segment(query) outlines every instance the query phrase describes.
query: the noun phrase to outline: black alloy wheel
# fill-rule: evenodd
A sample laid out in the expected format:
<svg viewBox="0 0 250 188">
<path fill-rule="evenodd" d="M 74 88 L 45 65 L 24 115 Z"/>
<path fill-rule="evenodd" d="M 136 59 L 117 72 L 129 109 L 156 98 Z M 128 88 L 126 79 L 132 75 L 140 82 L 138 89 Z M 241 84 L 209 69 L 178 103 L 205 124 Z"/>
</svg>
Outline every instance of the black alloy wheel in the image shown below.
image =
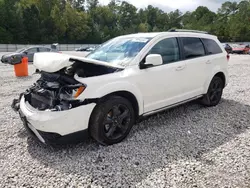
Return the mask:
<svg viewBox="0 0 250 188">
<path fill-rule="evenodd" d="M 129 125 L 131 118 L 130 112 L 128 108 L 128 107 L 125 106 L 120 104 L 116 104 L 118 105 L 114 105 L 111 110 L 107 113 L 106 117 L 103 122 L 104 128 L 105 136 L 110 139 L 118 139 L 123 136 L 126 131 L 129 127 Z"/>
<path fill-rule="evenodd" d="M 201 103 L 206 106 L 215 106 L 220 102 L 222 95 L 224 87 L 224 85 L 223 80 L 219 77 L 215 76 L 212 80 L 209 86 L 209 88 L 207 94 L 202 97 Z"/>
<path fill-rule="evenodd" d="M 90 121 L 89 128 L 91 136 L 100 143 L 104 145 L 110 145 L 118 143 L 122 141 L 129 133 L 135 121 L 135 115 L 134 110 L 131 103 L 126 99 L 122 97 L 118 96 L 112 96 L 99 103 L 95 108 L 91 116 Z"/>
</svg>

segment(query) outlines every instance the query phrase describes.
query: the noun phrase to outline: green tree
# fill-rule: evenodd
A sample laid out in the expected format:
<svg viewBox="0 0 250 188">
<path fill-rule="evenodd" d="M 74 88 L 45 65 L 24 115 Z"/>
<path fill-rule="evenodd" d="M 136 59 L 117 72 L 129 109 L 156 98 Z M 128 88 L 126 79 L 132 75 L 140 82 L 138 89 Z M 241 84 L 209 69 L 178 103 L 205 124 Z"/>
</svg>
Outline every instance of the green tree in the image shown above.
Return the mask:
<svg viewBox="0 0 250 188">
<path fill-rule="evenodd" d="M 214 23 L 216 19 L 216 14 L 208 9 L 207 7 L 201 6 L 200 6 L 193 12 L 192 13 L 188 12 L 183 16 L 183 26 L 188 29 L 193 29 L 210 31 L 212 30 L 212 26 Z"/>
<path fill-rule="evenodd" d="M 87 0 L 87 8 L 90 12 L 98 6 L 99 2 L 98 0 Z"/>
<path fill-rule="evenodd" d="M 176 28 L 182 28 L 181 22 L 182 16 L 182 14 L 178 9 L 174 11 L 171 11 L 168 15 L 169 23 L 168 21 L 167 29 Z"/>
<path fill-rule="evenodd" d="M 74 8 L 80 11 L 82 10 L 83 12 L 85 9 L 84 5 L 85 1 L 86 0 L 69 0 L 69 2 L 72 6 Z"/>
<path fill-rule="evenodd" d="M 1 43 L 9 43 L 22 42 L 24 38 L 24 33 L 23 22 L 21 14 L 22 13 L 18 11 L 18 5 L 17 7 L 18 0 L 0 0 L 0 39 Z"/>
<path fill-rule="evenodd" d="M 61 12 L 57 4 L 55 4 L 51 11 L 51 17 L 54 23 L 55 29 L 53 32 L 57 41 L 62 38 L 65 37 L 65 33 L 67 29 L 66 20 L 67 19 L 63 16 L 61 16 Z"/>
<path fill-rule="evenodd" d="M 111 0 L 107 6 L 101 5 L 98 0 L 0 0 L 0 43 L 50 43 L 55 42 L 66 43 L 101 43 L 111 38 L 124 34 L 139 32 L 151 32 L 166 31 L 172 28 L 179 28 L 203 30 L 207 31 L 218 36 L 221 41 L 250 41 L 250 0 L 243 0 L 238 3 L 229 1 L 223 3 L 216 13 L 211 11 L 205 6 L 196 7 L 198 9 L 183 14 L 178 10 L 167 13 L 156 7 L 150 5 L 143 9 L 138 9 L 133 5 L 125 1 L 117 0 Z"/>
<path fill-rule="evenodd" d="M 123 27 L 123 33 L 131 33 L 135 32 L 136 24 L 138 23 L 137 18 L 137 8 L 131 4 L 130 4 L 125 1 L 123 1 L 120 6 L 119 9 L 119 23 L 121 27 L 122 29 Z"/>
<path fill-rule="evenodd" d="M 230 38 L 234 41 L 246 41 L 250 39 L 250 1 L 242 1 L 237 5 L 238 10 L 237 12 L 230 16 L 230 18 L 228 22 L 229 30 L 229 34 Z"/>
<path fill-rule="evenodd" d="M 41 42 L 40 22 L 39 15 L 39 11 L 36 5 L 33 4 L 29 7 L 24 8 L 23 13 L 23 22 L 25 29 L 25 38 L 29 39 L 27 41 L 27 42 L 32 43 L 37 43 Z"/>
<path fill-rule="evenodd" d="M 148 32 L 149 29 L 149 25 L 146 23 L 140 23 L 138 27 L 138 32 Z"/>
<path fill-rule="evenodd" d="M 71 43 L 75 41 L 84 41 L 85 37 L 88 35 L 89 29 L 88 24 L 87 26 L 88 17 L 86 13 L 82 12 L 74 11 L 74 10 L 68 2 L 65 7 L 64 18 L 66 22 L 66 28 L 65 37 L 67 40 L 67 42 L 71 42 Z"/>
<path fill-rule="evenodd" d="M 236 12 L 238 9 L 238 7 L 237 2 L 232 2 L 228 1 L 224 3 L 223 3 L 221 7 L 220 9 L 219 7 L 218 13 L 220 13 L 220 14 L 228 16 L 228 15 L 236 13 Z"/>
</svg>

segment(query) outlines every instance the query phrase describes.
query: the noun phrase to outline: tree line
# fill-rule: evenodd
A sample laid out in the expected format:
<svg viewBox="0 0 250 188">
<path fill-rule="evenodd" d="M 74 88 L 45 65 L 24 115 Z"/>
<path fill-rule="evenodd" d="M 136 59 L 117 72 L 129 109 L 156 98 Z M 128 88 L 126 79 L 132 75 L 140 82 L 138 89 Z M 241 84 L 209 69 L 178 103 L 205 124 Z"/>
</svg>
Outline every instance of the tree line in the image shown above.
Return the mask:
<svg viewBox="0 0 250 188">
<path fill-rule="evenodd" d="M 29 44 L 35 43 L 37 44 L 58 42 L 63 43 L 101 43 L 113 37 L 125 34 L 141 32 L 150 32 L 167 31 L 172 28 L 202 30 L 207 31 L 218 36 L 221 41 L 233 41 L 237 42 L 244 41 L 250 41 L 250 0 L 244 0 L 238 3 L 229 1 L 222 4 L 216 13 L 203 6 L 199 6 L 195 11 L 182 13 L 179 9 L 167 13 L 159 8 L 150 5 L 143 9 L 139 9 L 125 1 L 115 0 L 111 0 L 108 5 L 102 5 L 96 0 L 0 0 L 0 43 Z"/>
</svg>

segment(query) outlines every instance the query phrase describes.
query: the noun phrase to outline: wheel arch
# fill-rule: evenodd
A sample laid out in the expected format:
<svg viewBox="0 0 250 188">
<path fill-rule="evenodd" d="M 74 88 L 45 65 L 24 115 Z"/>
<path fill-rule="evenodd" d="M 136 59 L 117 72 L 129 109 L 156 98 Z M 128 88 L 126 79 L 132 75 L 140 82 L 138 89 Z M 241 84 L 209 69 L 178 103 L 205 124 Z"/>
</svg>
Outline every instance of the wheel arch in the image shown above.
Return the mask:
<svg viewBox="0 0 250 188">
<path fill-rule="evenodd" d="M 213 74 L 212 75 L 214 76 L 209 77 L 209 78 L 206 82 L 204 89 L 205 89 L 204 94 L 207 93 L 209 86 L 213 78 L 216 76 L 220 77 L 223 81 L 223 86 L 225 87 L 227 82 L 225 73 L 221 71 L 217 71 Z"/>
<path fill-rule="evenodd" d="M 226 78 L 224 73 L 223 72 L 219 72 L 215 74 L 214 77 L 218 77 L 222 79 L 223 83 L 223 87 L 225 87 L 226 82 Z"/>
<path fill-rule="evenodd" d="M 139 104 L 140 105 L 135 95 L 132 93 L 128 91 L 124 90 L 118 90 L 120 91 L 115 91 L 105 95 L 99 98 L 96 102 L 96 104 L 90 115 L 89 119 L 88 128 L 89 132 L 91 130 L 89 129 L 91 125 L 91 118 L 93 118 L 93 114 L 98 105 L 99 104 L 104 101 L 108 98 L 112 96 L 119 96 L 124 98 L 131 102 L 131 104 L 134 110 L 135 114 L 135 119 L 138 119 L 140 115 L 140 108 Z"/>
<path fill-rule="evenodd" d="M 134 103 L 139 107 L 136 107 L 136 110 L 138 110 L 138 113 L 136 114 L 140 115 L 143 114 L 144 110 L 144 106 L 143 95 L 138 87 L 134 84 L 128 81 L 126 81 L 122 80 L 124 81 L 120 81 L 110 82 L 108 83 L 98 87 L 98 89 L 95 88 L 97 87 L 92 87 L 86 94 L 84 97 L 87 98 L 96 98 L 101 99 L 108 96 L 113 95 L 117 95 L 126 98 L 132 102 L 130 103 Z"/>
<path fill-rule="evenodd" d="M 107 98 L 111 96 L 119 96 L 124 98 L 131 102 L 131 106 L 132 105 L 135 112 L 136 119 L 137 118 L 138 118 L 140 113 L 139 111 L 140 107 L 139 109 L 139 104 L 135 95 L 128 91 L 124 90 L 119 90 L 121 91 L 116 91 L 108 94 L 102 97 L 101 99 L 103 99 Z"/>
</svg>

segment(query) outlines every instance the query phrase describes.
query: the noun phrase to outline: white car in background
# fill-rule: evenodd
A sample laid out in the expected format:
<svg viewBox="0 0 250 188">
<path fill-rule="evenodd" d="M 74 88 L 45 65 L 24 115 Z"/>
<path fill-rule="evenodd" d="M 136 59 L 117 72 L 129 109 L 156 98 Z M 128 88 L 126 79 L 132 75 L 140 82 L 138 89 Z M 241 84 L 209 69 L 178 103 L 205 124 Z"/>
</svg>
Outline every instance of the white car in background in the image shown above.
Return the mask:
<svg viewBox="0 0 250 188">
<path fill-rule="evenodd" d="M 19 99 L 15 99 L 12 106 L 19 114 L 24 123 L 25 127 L 43 143 L 53 143 L 74 135 L 84 137 L 84 133 L 88 133 L 98 142 L 105 145 L 115 144 L 123 140 L 129 133 L 136 120 L 141 117 L 150 115 L 169 108 L 197 99 L 206 106 L 215 106 L 220 102 L 223 91 L 228 82 L 228 62 L 229 56 L 219 41 L 216 36 L 197 31 L 183 31 L 173 30 L 168 32 L 154 33 L 140 33 L 117 37 L 108 41 L 84 58 L 54 53 L 41 53 L 35 55 L 34 65 L 42 76 L 32 87 L 20 95 Z"/>
</svg>

